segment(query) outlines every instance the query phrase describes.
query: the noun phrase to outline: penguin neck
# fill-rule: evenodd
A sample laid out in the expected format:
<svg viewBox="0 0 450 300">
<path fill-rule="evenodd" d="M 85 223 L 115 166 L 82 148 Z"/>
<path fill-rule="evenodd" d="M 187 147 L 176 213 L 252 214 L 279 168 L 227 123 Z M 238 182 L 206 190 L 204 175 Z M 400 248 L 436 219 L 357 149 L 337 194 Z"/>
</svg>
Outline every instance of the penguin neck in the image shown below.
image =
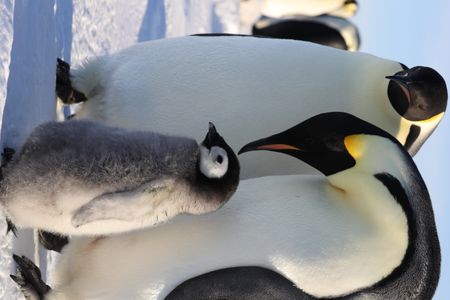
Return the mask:
<svg viewBox="0 0 450 300">
<path fill-rule="evenodd" d="M 363 289 L 372 286 L 393 272 L 402 262 L 409 246 L 409 220 L 402 207 L 379 180 L 373 174 L 360 170 L 355 165 L 355 167 L 328 177 L 329 187 L 328 192 L 332 195 L 327 198 L 337 201 L 365 224 L 368 229 L 366 237 L 360 243 L 375 243 L 383 251 L 367 253 L 367 259 L 380 262 L 372 273 L 371 281 L 365 281 L 365 284 L 356 289 Z M 355 290 L 349 292 L 353 293 Z"/>
<path fill-rule="evenodd" d="M 440 252 L 431 203 L 427 189 L 413 161 L 403 148 L 387 139 L 371 136 L 366 136 L 363 142 L 367 144 L 355 159 L 356 163 L 354 167 L 328 177 L 329 184 L 335 192 L 343 194 L 344 198 L 353 203 L 375 222 L 392 238 L 392 248 L 396 247 L 402 255 L 397 264 L 391 266 L 391 271 L 373 285 L 353 293 L 352 295 L 362 295 L 380 292 L 388 298 L 396 298 L 400 295 L 408 295 L 407 299 L 424 298 L 431 298 L 438 283 L 440 264 Z"/>
<path fill-rule="evenodd" d="M 397 137 L 401 144 L 403 144 L 408 152 L 413 156 L 415 155 L 420 148 L 424 142 L 431 134 L 435 129 L 442 119 L 444 115 L 444 111 L 426 120 L 412 121 L 402 117 L 401 116 Z"/>
</svg>

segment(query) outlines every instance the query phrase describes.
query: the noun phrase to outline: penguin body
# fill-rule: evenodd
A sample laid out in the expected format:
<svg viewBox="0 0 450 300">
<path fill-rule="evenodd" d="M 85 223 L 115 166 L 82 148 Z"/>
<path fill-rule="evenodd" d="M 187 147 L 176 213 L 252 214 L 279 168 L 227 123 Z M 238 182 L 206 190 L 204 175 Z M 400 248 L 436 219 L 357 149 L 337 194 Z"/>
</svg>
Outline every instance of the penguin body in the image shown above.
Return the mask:
<svg viewBox="0 0 450 300">
<path fill-rule="evenodd" d="M 414 154 L 439 122 L 442 117 L 447 98 L 445 83 L 436 71 L 435 77 L 421 80 L 427 87 L 436 81 L 437 86 L 434 90 L 443 92 L 439 97 L 428 97 L 426 109 L 439 106 L 438 113 L 430 115 L 425 111 L 422 119 L 411 121 L 403 117 L 394 107 L 407 102 L 408 90 L 399 86 L 400 82 L 384 77 L 410 71 L 418 71 L 414 68 L 403 71 L 402 64 L 362 53 L 351 53 L 300 41 L 259 38 L 243 36 L 192 36 L 154 41 L 138 44 L 114 55 L 97 58 L 70 72 L 72 87 L 85 95 L 87 99 L 76 113 L 76 118 L 88 118 L 111 125 L 142 129 L 149 129 L 177 135 L 197 136 L 204 123 L 211 118 L 223 125 L 228 141 L 233 148 L 268 130 L 277 132 L 313 115 L 332 110 L 347 111 L 381 127 L 392 134 L 403 144 L 409 139 L 409 152 Z M 241 158 L 242 170 L 241 178 L 246 178 L 277 174 L 305 173 L 314 171 L 304 164 L 294 164 L 290 159 L 267 153 L 259 153 Z M 419 127 L 419 133 L 409 138 L 412 125 Z M 394 93 L 388 93 L 393 85 Z M 260 164 L 261 158 L 268 163 Z"/>
<path fill-rule="evenodd" d="M 319 120 L 325 129 L 319 137 L 311 137 L 306 124 L 289 132 L 248 145 L 243 150 L 270 150 L 302 157 L 328 176 L 304 175 L 273 176 L 243 180 L 234 196 L 223 208 L 210 214 L 201 216 L 181 216 L 164 226 L 100 239 L 76 238 L 64 249 L 57 272 L 57 282 L 50 295 L 64 295 L 69 298 L 86 298 L 95 295 L 101 299 L 145 298 L 150 299 L 177 299 L 178 285 L 191 278 L 204 280 L 199 289 L 223 289 L 224 293 L 214 293 L 213 299 L 225 299 L 228 281 L 247 267 L 256 267 L 271 273 L 268 277 L 260 272 L 252 273 L 256 281 L 264 276 L 269 283 L 280 282 L 280 276 L 297 286 L 299 299 L 348 297 L 370 299 L 431 299 L 438 282 L 440 261 L 439 247 L 430 200 L 425 186 L 411 158 L 392 137 L 372 125 L 341 113 L 337 118 L 326 116 Z M 299 134 L 300 143 L 291 143 L 292 131 Z M 323 159 L 324 153 L 340 157 L 340 161 Z M 241 290 L 242 295 L 231 299 L 255 299 Z M 193 281 L 188 281 L 180 286 L 187 292 Z M 201 298 L 202 290 L 192 292 Z M 120 273 L 111 272 L 111 264 Z M 344 134 L 342 124 L 348 129 Z"/>
<path fill-rule="evenodd" d="M 20 150 L 2 170 L 4 178 L 0 183 L 0 202 L 8 218 L 17 226 L 35 228 L 65 234 L 104 234 L 126 231 L 154 225 L 168 220 L 181 213 L 201 214 L 217 209 L 229 198 L 236 188 L 239 178 L 239 166 L 235 155 L 212 125 L 203 143 L 199 145 L 193 139 L 163 135 L 151 132 L 133 131 L 109 127 L 89 121 L 70 121 L 61 123 L 52 122 L 37 126 Z M 221 154 L 221 164 L 216 165 L 215 158 Z"/>
<path fill-rule="evenodd" d="M 296 15 L 315 16 L 326 14 L 334 15 L 345 18 L 348 18 L 352 16 L 357 12 L 358 6 L 357 2 L 353 0 L 300 0 L 262 0 L 261 15 L 278 18 L 280 17 Z"/>
<path fill-rule="evenodd" d="M 360 44 L 360 39 L 357 27 L 346 19 L 334 16 L 326 15 L 321 15 L 316 17 L 300 16 L 295 16 L 280 18 L 273 18 L 263 17 L 255 23 L 252 30 L 252 34 L 276 38 L 301 40 L 350 51 L 358 51 Z"/>
</svg>

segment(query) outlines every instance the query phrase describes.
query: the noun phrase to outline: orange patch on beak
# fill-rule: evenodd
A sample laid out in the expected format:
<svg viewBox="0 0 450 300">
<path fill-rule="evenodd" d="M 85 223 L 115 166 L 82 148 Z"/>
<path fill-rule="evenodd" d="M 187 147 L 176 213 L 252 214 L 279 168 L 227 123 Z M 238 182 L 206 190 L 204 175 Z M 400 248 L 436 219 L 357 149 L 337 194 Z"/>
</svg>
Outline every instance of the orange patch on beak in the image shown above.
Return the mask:
<svg viewBox="0 0 450 300">
<path fill-rule="evenodd" d="M 296 150 L 301 151 L 301 149 L 290 145 L 284 144 L 273 144 L 269 145 L 265 145 L 257 147 L 256 149 L 261 150 Z"/>
</svg>

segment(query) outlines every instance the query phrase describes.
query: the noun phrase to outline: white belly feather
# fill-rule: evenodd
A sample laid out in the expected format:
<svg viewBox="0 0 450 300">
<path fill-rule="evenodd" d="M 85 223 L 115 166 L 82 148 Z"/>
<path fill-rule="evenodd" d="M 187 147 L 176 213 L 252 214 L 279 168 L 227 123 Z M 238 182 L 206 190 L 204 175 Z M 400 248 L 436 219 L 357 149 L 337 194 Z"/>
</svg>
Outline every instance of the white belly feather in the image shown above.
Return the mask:
<svg viewBox="0 0 450 300">
<path fill-rule="evenodd" d="M 310 176 L 282 176 L 246 180 L 242 181 L 236 194 L 222 209 L 204 216 L 179 216 L 173 221 L 160 227 L 94 241 L 90 239 L 75 239 L 65 250 L 57 276 L 59 283 L 54 287 L 65 295 L 76 295 L 82 298 L 95 295 L 101 299 L 111 299 L 113 295 L 131 298 L 143 293 L 149 299 L 162 299 L 177 285 L 187 279 L 213 270 L 236 266 L 262 266 L 283 274 L 306 292 L 318 296 L 328 296 L 345 294 L 378 281 L 400 263 L 406 250 L 407 240 L 406 217 L 395 202 L 390 209 L 398 222 L 393 224 L 382 220 L 370 218 L 327 184 L 325 178 Z M 381 189 L 369 201 L 374 201 L 378 197 L 386 197 L 388 192 Z"/>
</svg>

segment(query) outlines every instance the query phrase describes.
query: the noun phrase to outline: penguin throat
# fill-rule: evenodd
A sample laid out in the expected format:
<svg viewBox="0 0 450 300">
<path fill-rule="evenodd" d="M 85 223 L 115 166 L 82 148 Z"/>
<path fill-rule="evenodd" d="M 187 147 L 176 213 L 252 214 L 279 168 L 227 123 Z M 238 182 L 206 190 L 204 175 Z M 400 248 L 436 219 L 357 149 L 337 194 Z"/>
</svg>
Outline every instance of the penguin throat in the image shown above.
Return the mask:
<svg viewBox="0 0 450 300">
<path fill-rule="evenodd" d="M 343 241 L 346 233 L 352 232 L 351 237 L 347 239 L 345 251 L 339 254 L 341 262 L 345 262 L 345 268 L 338 264 L 330 263 L 328 267 L 328 275 L 338 276 L 345 272 L 348 280 L 341 282 L 328 291 L 321 286 L 306 287 L 305 291 L 315 296 L 339 296 L 352 294 L 373 286 L 394 272 L 403 263 L 409 244 L 409 225 L 408 216 L 401 205 L 392 194 L 385 184 L 372 174 L 362 171 L 356 171 L 350 169 L 328 177 L 330 185 L 327 198 L 333 200 L 333 204 L 349 213 L 349 220 L 345 223 L 348 228 L 342 236 Z"/>
</svg>

